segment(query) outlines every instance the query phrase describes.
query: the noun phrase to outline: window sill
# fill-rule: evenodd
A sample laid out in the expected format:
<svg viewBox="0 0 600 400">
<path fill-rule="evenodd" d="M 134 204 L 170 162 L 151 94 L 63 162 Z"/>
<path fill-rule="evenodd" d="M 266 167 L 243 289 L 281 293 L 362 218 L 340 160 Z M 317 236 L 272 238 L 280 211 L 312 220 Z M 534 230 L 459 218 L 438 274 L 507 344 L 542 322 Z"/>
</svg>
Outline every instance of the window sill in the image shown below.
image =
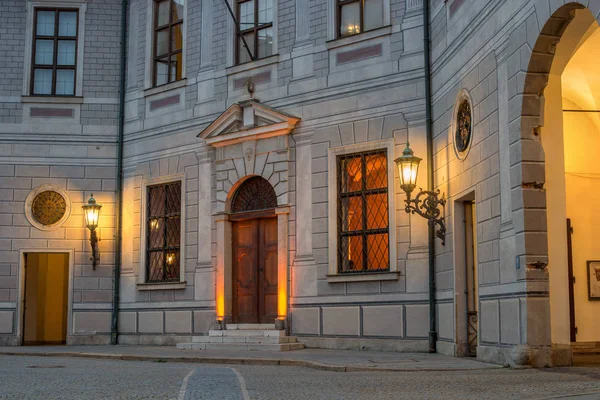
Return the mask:
<svg viewBox="0 0 600 400">
<path fill-rule="evenodd" d="M 327 41 L 326 45 L 328 50 L 346 46 L 383 36 L 391 35 L 392 31 L 391 25 L 390 25 L 368 31 L 362 33 L 344 37 L 339 38 Z"/>
<path fill-rule="evenodd" d="M 398 280 L 402 273 L 395 271 L 387 271 L 385 272 L 376 272 L 361 274 L 348 274 L 328 275 L 326 280 L 330 283 L 347 282 L 354 282 L 377 281 L 385 281 Z"/>
<path fill-rule="evenodd" d="M 50 104 L 83 104 L 83 97 L 79 96 L 37 96 L 21 96 L 22 103 L 34 103 L 41 104 L 39 103 Z"/>
<path fill-rule="evenodd" d="M 154 87 L 144 90 L 144 96 L 146 97 L 166 92 L 175 89 L 183 87 L 187 85 L 187 77 L 180 80 L 159 86 Z"/>
<path fill-rule="evenodd" d="M 186 282 L 185 281 L 181 282 L 157 283 L 140 283 L 136 285 L 138 291 L 143 291 L 167 290 L 182 290 L 186 288 Z"/>
<path fill-rule="evenodd" d="M 279 63 L 279 53 L 271 56 L 246 63 L 233 66 L 226 69 L 226 75 L 232 75 L 258 68 L 269 65 Z"/>
</svg>

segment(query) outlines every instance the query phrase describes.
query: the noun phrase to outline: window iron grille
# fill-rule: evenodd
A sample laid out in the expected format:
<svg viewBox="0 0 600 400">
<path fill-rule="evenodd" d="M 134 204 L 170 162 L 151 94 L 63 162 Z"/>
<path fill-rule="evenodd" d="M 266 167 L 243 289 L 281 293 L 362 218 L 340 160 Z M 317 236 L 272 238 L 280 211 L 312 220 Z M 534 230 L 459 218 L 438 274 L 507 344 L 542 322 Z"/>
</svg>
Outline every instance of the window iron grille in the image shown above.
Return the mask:
<svg viewBox="0 0 600 400">
<path fill-rule="evenodd" d="M 337 156 L 338 248 L 338 273 L 343 274 L 389 271 L 389 226 L 387 149 L 343 155 Z"/>
<path fill-rule="evenodd" d="M 146 255 L 147 283 L 176 282 L 180 281 L 181 209 L 181 181 L 147 187 Z"/>
</svg>

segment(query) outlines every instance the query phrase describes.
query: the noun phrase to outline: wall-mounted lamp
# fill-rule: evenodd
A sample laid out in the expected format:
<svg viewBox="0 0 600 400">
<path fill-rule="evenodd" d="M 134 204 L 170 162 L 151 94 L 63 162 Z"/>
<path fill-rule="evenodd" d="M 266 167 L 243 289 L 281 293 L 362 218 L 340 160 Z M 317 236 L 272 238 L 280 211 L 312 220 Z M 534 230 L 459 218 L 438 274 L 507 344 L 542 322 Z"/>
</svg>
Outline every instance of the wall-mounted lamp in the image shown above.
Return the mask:
<svg viewBox="0 0 600 400">
<path fill-rule="evenodd" d="M 100 204 L 96 203 L 96 201 L 93 197 L 92 193 L 87 203 L 82 206 L 84 211 L 85 221 L 86 226 L 90 231 L 90 242 L 92 250 L 92 257 L 93 269 L 95 270 L 97 264 L 99 260 L 98 250 L 97 248 L 98 240 L 97 235 L 95 230 L 98 226 L 100 211 L 102 207 Z"/>
<path fill-rule="evenodd" d="M 409 148 L 409 143 L 406 143 L 406 147 L 402 155 L 395 160 L 399 174 L 400 186 L 406 194 L 405 209 L 407 213 L 417 214 L 426 219 L 434 226 L 437 224 L 438 228 L 435 233 L 437 237 L 441 239 L 443 245 L 445 245 L 445 235 L 446 231 L 443 213 L 445 213 L 445 206 L 446 202 L 445 195 L 440 195 L 440 191 L 424 191 L 420 189 L 419 193 L 412 199 L 411 194 L 416 187 L 416 183 L 419 164 L 422 159 L 413 155 L 413 151 Z M 441 205 L 442 211 L 437 208 Z"/>
</svg>

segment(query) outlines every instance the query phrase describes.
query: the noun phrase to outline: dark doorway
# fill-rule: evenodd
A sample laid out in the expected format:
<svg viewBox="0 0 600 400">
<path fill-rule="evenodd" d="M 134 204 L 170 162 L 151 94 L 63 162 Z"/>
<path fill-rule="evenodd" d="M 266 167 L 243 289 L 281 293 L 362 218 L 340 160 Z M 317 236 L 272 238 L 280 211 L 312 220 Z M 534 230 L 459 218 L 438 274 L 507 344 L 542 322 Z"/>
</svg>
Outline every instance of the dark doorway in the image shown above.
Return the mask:
<svg viewBox="0 0 600 400">
<path fill-rule="evenodd" d="M 467 338 L 468 343 L 467 356 L 477 356 L 478 334 L 478 286 L 476 232 L 475 228 L 476 214 L 474 201 L 464 202 L 465 259 L 466 275 L 466 288 Z"/>
<path fill-rule="evenodd" d="M 277 317 L 278 284 L 277 245 L 277 218 L 263 218 L 238 221 L 233 223 L 233 282 L 233 323 L 272 323 Z"/>
</svg>

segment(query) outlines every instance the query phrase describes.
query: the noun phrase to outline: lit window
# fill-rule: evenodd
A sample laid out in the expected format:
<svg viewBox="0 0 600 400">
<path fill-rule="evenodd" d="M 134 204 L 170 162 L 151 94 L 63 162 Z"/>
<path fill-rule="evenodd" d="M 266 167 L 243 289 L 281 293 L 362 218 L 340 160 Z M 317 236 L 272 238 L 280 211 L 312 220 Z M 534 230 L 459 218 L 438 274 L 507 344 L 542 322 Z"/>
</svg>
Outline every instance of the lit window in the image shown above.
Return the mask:
<svg viewBox="0 0 600 400">
<path fill-rule="evenodd" d="M 33 30 L 32 80 L 31 95 L 48 95 L 71 96 L 75 95 L 75 85 L 78 24 L 78 10 L 48 9 L 35 9 L 34 25 Z"/>
<path fill-rule="evenodd" d="M 148 283 L 173 282 L 180 281 L 181 212 L 181 182 L 174 182 L 165 184 L 148 186 L 147 191 L 146 236 L 146 275 Z"/>
<path fill-rule="evenodd" d="M 184 9 L 184 0 L 156 0 L 154 12 L 154 47 L 153 52 L 154 56 L 153 81 L 154 86 L 158 86 L 183 79 L 183 31 Z"/>
<path fill-rule="evenodd" d="M 388 171 L 386 150 L 375 151 L 343 155 L 337 156 L 338 228 L 338 273 L 355 273 L 379 271 L 386 271 L 390 269 L 389 258 Z"/>
<path fill-rule="evenodd" d="M 338 0 L 338 35 L 341 37 L 348 36 L 375 29 L 383 26 L 384 22 L 384 7 L 383 0 Z"/>
</svg>

